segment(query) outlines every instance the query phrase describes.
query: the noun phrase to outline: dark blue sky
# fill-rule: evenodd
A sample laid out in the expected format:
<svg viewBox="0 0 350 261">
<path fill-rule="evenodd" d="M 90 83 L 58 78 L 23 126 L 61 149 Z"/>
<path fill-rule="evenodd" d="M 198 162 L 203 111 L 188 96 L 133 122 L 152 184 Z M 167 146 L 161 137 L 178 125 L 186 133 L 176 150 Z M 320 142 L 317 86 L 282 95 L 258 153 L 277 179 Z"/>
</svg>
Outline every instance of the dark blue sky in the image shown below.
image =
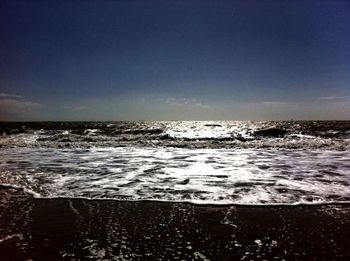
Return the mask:
<svg viewBox="0 0 350 261">
<path fill-rule="evenodd" d="M 0 4 L 0 115 L 3 119 L 67 120 L 176 119 L 329 119 L 349 119 L 350 111 L 350 1 L 96 1 L 30 1 L 2 0 Z"/>
</svg>

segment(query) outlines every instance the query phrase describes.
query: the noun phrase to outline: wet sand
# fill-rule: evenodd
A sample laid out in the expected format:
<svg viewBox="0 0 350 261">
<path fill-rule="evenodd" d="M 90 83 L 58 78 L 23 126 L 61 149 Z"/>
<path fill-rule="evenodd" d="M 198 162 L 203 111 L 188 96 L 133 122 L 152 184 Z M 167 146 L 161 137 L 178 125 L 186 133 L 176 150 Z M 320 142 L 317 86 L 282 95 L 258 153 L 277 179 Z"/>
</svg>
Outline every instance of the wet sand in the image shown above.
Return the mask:
<svg viewBox="0 0 350 261">
<path fill-rule="evenodd" d="M 227 207 L 197 206 L 189 204 L 140 202 L 125 202 L 106 200 L 58 199 L 34 199 L 17 190 L 2 188 L 0 192 L 0 260 L 125 260 L 330 260 L 350 260 L 350 206 L 266 207 Z"/>
</svg>

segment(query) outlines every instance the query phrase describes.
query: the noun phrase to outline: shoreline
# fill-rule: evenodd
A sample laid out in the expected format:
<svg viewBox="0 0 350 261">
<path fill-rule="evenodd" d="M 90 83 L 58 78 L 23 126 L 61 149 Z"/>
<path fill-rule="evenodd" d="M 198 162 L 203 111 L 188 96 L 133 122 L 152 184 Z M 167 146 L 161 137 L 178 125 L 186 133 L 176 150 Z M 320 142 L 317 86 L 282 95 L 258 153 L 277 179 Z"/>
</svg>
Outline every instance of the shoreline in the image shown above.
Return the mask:
<svg viewBox="0 0 350 261">
<path fill-rule="evenodd" d="M 209 206 L 180 203 L 71 199 L 33 199 L 19 190 L 7 188 L 0 188 L 0 260 L 7 260 L 104 260 L 265 260 L 327 260 L 331 259 L 344 260 L 350 258 L 348 234 L 350 230 L 350 205 L 308 206 L 293 206 L 288 208 L 279 206 L 262 207 L 250 206 Z"/>
<path fill-rule="evenodd" d="M 168 204 L 185 204 L 192 205 L 196 207 L 215 207 L 219 208 L 221 207 L 225 208 L 229 207 L 252 208 L 276 208 L 274 207 L 283 208 L 307 207 L 338 206 L 350 206 L 350 201 L 330 201 L 326 202 L 322 201 L 318 202 L 307 202 L 285 203 L 198 203 L 190 201 L 172 201 L 156 199 L 144 199 L 130 200 L 126 199 L 104 198 L 73 197 L 65 196 L 57 196 L 45 197 L 41 196 L 35 192 L 29 190 L 18 185 L 7 184 L 0 184 L 0 189 L 12 189 L 17 190 L 22 192 L 34 200 L 76 200 L 99 201 L 108 201 L 124 203 L 131 203 L 136 202 L 145 203 Z"/>
</svg>

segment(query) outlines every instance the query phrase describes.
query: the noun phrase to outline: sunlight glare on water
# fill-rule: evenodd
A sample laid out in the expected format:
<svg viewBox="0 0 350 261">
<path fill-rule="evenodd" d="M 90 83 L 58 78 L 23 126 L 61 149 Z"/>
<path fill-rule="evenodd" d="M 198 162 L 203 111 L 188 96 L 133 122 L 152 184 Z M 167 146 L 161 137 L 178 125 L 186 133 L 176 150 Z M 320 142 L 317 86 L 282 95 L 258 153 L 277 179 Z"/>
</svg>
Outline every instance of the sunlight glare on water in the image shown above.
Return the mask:
<svg viewBox="0 0 350 261">
<path fill-rule="evenodd" d="M 45 197 L 68 197 L 109 198 L 123 200 L 157 200 L 191 202 L 201 204 L 280 204 L 313 203 L 339 201 L 348 201 L 350 197 L 349 176 L 350 156 L 349 152 L 327 151 L 279 150 L 263 150 L 241 149 L 237 150 L 217 149 L 196 149 L 140 148 L 128 147 L 130 148 L 104 148 L 55 150 L 49 149 L 7 149 L 1 151 L 1 167 L 2 179 L 8 183 L 20 185 Z M 10 179 L 16 177 L 15 181 Z"/>
</svg>

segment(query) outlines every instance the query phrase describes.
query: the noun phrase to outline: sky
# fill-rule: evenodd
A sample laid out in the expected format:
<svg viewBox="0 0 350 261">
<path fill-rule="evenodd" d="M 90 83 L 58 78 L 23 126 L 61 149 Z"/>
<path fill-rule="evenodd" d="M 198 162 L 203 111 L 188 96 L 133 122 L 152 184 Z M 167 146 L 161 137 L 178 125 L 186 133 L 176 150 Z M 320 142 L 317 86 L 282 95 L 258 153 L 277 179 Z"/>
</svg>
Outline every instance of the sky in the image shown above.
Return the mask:
<svg viewBox="0 0 350 261">
<path fill-rule="evenodd" d="M 2 0 L 0 4 L 0 120 L 228 120 L 350 120 L 350 1 L 281 1 L 255 1 L 251 0 L 233 1 L 191 1 L 115 0 L 103 1 Z"/>
</svg>

